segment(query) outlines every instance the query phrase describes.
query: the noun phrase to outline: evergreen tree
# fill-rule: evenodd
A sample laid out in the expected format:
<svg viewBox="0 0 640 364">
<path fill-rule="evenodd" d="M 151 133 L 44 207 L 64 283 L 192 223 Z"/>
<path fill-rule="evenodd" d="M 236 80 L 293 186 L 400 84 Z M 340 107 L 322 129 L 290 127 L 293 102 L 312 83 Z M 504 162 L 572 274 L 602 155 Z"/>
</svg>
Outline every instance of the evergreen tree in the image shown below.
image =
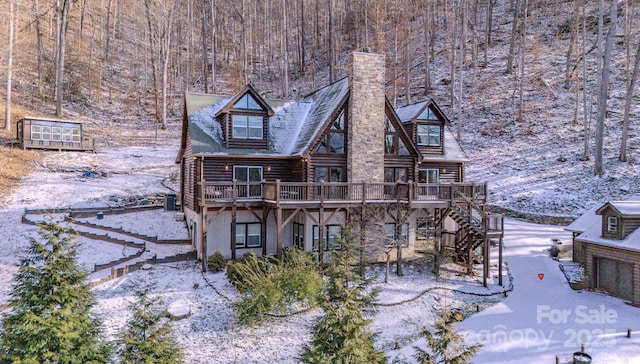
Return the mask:
<svg viewBox="0 0 640 364">
<path fill-rule="evenodd" d="M 128 323 L 126 329 L 120 335 L 119 359 L 123 363 L 131 363 L 152 364 L 156 363 L 171 364 L 183 362 L 183 351 L 172 335 L 172 329 L 170 323 L 165 317 L 162 298 L 158 297 L 151 297 L 150 292 L 155 284 L 144 284 L 142 288 L 136 291 L 137 300 L 130 305 L 134 315 Z"/>
<path fill-rule="evenodd" d="M 421 333 L 425 337 L 429 350 L 424 350 L 418 347 L 413 347 L 416 351 L 414 357 L 420 364 L 435 364 L 439 363 L 448 364 L 467 364 L 477 353 L 482 345 L 478 344 L 471 346 L 467 346 L 463 345 L 464 339 L 460 336 L 452 325 L 462 319 L 461 313 L 454 313 L 449 310 L 441 309 L 435 311 L 438 317 L 437 321 L 433 328 L 436 333 L 433 333 L 426 328 L 421 328 Z"/>
<path fill-rule="evenodd" d="M 374 348 L 375 334 L 369 331 L 367 327 L 372 320 L 366 318 L 374 313 L 373 303 L 377 294 L 377 290 L 368 290 L 371 281 L 360 276 L 357 272 L 357 267 L 353 267 L 351 263 L 358 260 L 358 240 L 351 229 L 343 229 L 344 238 L 340 240 L 340 248 L 331 252 L 331 262 L 326 269 L 327 284 L 318 303 L 325 313 L 317 319 L 312 329 L 313 340 L 305 346 L 300 358 L 304 363 L 328 363 L 355 364 L 386 363 L 386 358 L 383 353 Z"/>
<path fill-rule="evenodd" d="M 92 292 L 86 283 L 87 273 L 79 269 L 76 262 L 77 253 L 72 230 L 51 222 L 41 224 L 40 236 L 44 243 L 34 239 L 30 239 L 30 247 L 17 272 L 9 303 L 9 310 L 5 313 L 2 321 L 3 330 L 0 334 L 0 363 L 105 363 L 108 359 L 109 348 L 100 340 L 100 322 L 90 316 L 90 311 L 95 302 Z"/>
</svg>

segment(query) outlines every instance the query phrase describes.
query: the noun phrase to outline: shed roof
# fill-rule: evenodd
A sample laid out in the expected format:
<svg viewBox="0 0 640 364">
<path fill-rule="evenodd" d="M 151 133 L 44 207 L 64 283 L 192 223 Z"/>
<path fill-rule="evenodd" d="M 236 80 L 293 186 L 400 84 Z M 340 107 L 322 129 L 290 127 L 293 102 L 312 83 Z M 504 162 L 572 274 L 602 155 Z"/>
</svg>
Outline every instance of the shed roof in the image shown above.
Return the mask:
<svg viewBox="0 0 640 364">
<path fill-rule="evenodd" d="M 625 217 L 640 217 L 640 199 L 636 200 L 618 201 L 612 201 L 608 202 L 596 211 L 597 214 L 601 214 L 603 210 L 607 208 L 611 208 L 617 211 L 621 215 Z"/>
</svg>

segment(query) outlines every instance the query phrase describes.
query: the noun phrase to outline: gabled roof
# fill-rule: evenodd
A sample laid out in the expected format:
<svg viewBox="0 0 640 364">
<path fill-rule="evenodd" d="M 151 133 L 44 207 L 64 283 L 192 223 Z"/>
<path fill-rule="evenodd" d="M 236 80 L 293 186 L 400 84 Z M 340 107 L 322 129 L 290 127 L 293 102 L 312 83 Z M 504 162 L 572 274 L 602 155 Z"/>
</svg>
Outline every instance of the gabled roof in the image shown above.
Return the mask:
<svg viewBox="0 0 640 364">
<path fill-rule="evenodd" d="M 231 109 L 232 109 L 238 100 L 246 94 L 249 93 L 253 98 L 261 107 L 267 111 L 268 116 L 273 116 L 274 112 L 270 105 L 263 99 L 251 85 L 245 85 L 240 91 L 236 93 L 233 97 L 229 98 L 225 105 L 224 104 L 216 114 L 216 117 L 223 113 L 227 113 Z"/>
<path fill-rule="evenodd" d="M 595 212 L 600 216 L 605 209 L 610 208 L 616 211 L 620 215 L 626 217 L 640 217 L 640 198 L 639 200 L 617 201 L 610 201 L 606 203 Z"/>
<path fill-rule="evenodd" d="M 348 93 L 348 79 L 343 79 L 309 94 L 299 101 L 261 99 L 250 86 L 244 88 L 234 96 L 227 96 L 186 93 L 185 98 L 187 123 L 194 155 L 218 154 L 229 155 L 299 156 L 305 153 L 322 128 L 323 123 L 330 122 L 331 117 L 347 99 Z M 268 141 L 268 149 L 254 149 L 226 148 L 222 127 L 217 118 L 219 114 L 231 108 L 237 100 L 247 92 L 251 92 L 256 101 L 261 100 L 271 113 L 269 118 Z"/>
<path fill-rule="evenodd" d="M 415 122 L 417 119 L 427 107 L 431 108 L 439 119 L 443 120 L 445 125 L 449 125 L 450 121 L 435 102 L 433 99 L 427 99 L 420 102 L 400 107 L 395 110 L 400 119 L 404 123 Z"/>
<path fill-rule="evenodd" d="M 230 155 L 303 156 L 312 153 L 310 149 L 346 104 L 350 93 L 348 78 L 344 78 L 307 95 L 298 101 L 263 99 L 249 84 L 233 96 L 190 93 L 185 93 L 185 111 L 181 146 L 177 161 L 181 158 L 188 138 L 190 137 L 193 155 Z M 267 134 L 267 149 L 259 149 L 227 148 L 224 138 L 224 132 L 217 116 L 232 109 L 234 103 L 249 92 L 268 112 L 269 118 Z M 444 138 L 445 150 L 443 154 L 421 154 L 404 129 L 396 125 L 406 146 L 418 156 L 424 155 L 423 161 L 444 161 L 467 162 L 468 159 L 451 133 L 445 128 Z M 386 107 L 395 113 L 394 119 L 401 123 L 419 116 L 426 107 L 431 107 L 438 117 L 444 120 L 446 126 L 449 122 L 434 101 L 430 99 L 394 110 L 389 101 L 385 98 Z"/>
<path fill-rule="evenodd" d="M 611 204 L 619 205 L 635 205 L 640 204 L 640 195 L 634 195 L 629 198 L 629 200 L 623 201 L 619 201 L 601 202 L 593 206 L 584 213 L 565 228 L 565 230 L 577 233 L 584 233 L 592 230 L 594 231 L 585 235 L 579 235 L 580 239 L 594 239 L 596 238 L 603 241 L 615 242 L 620 240 L 603 239 L 599 236 L 602 234 L 602 217 L 597 213 Z M 627 239 L 640 231 L 640 229 L 636 229 L 634 233 L 628 236 Z"/>
<path fill-rule="evenodd" d="M 640 228 L 637 229 L 630 234 L 624 239 L 620 240 L 614 239 L 610 239 L 602 237 L 602 233 L 601 216 L 596 216 L 599 220 L 590 226 L 576 238 L 578 240 L 598 244 L 629 249 L 640 250 Z"/>
</svg>

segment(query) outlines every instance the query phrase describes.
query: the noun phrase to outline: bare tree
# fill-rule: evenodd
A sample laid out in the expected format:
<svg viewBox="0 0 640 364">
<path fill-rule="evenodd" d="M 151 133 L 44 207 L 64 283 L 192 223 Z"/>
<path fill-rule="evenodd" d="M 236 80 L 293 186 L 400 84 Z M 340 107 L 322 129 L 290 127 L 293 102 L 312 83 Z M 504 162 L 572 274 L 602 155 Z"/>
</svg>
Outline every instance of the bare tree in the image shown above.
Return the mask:
<svg viewBox="0 0 640 364">
<path fill-rule="evenodd" d="M 13 45 L 14 39 L 14 0 L 9 0 L 8 38 L 8 42 L 7 77 L 6 94 L 5 115 L 5 128 L 8 132 L 11 128 L 11 106 L 12 84 Z"/>
<path fill-rule="evenodd" d="M 168 68 L 169 64 L 171 39 L 174 16 L 173 12 L 176 7 L 178 0 L 144 0 L 147 21 L 149 42 L 151 53 L 151 60 L 154 84 L 154 91 L 156 103 L 156 117 L 161 124 L 164 130 L 167 124 L 167 102 Z"/>
<path fill-rule="evenodd" d="M 523 93 L 525 78 L 525 64 L 526 46 L 527 22 L 528 4 L 528 0 L 524 0 L 523 11 L 524 13 L 521 28 L 522 36 L 521 34 L 520 51 L 521 53 L 520 68 L 519 99 L 518 114 L 517 120 L 521 122 L 524 121 L 524 100 Z"/>
<path fill-rule="evenodd" d="M 514 6 L 512 22 L 511 39 L 509 46 L 509 50 L 507 62 L 506 73 L 511 74 L 513 70 L 513 60 L 515 56 L 516 43 L 518 38 L 517 36 L 519 11 L 520 11 L 519 6 L 521 0 L 514 0 Z"/>
<path fill-rule="evenodd" d="M 628 84 L 626 97 L 625 102 L 623 126 L 621 137 L 621 142 L 619 158 L 620 161 L 625 162 L 627 161 L 627 146 L 629 126 L 629 121 L 631 105 L 632 104 L 635 85 L 636 84 L 640 67 L 640 43 L 639 43 L 635 59 L 635 63 L 629 84 Z"/>
<path fill-rule="evenodd" d="M 602 66 L 599 71 L 600 86 L 598 89 L 597 113 L 595 147 L 594 174 L 599 175 L 604 174 L 603 161 L 604 127 L 608 96 L 611 53 L 613 40 L 616 31 L 617 15 L 617 1 L 611 1 L 610 14 L 611 20 L 606 40 L 606 42 L 602 58 Z"/>
<path fill-rule="evenodd" d="M 58 8 L 57 17 L 58 21 L 57 28 L 56 66 L 56 117 L 62 117 L 62 100 L 63 96 L 64 74 L 65 50 L 66 33 L 68 26 L 68 21 L 70 9 L 70 4 L 72 0 L 62 0 L 62 4 Z"/>
</svg>

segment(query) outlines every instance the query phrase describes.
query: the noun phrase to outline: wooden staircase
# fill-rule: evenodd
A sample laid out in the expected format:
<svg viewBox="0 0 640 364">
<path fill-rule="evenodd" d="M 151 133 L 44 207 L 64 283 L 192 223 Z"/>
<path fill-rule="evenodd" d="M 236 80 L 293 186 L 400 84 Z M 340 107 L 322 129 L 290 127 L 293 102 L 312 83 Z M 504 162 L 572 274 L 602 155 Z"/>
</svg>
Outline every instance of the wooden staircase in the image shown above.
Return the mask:
<svg viewBox="0 0 640 364">
<path fill-rule="evenodd" d="M 458 227 L 453 244 L 456 255 L 459 261 L 468 263 L 469 273 L 473 264 L 477 264 L 482 263 L 484 267 L 483 272 L 483 285 L 486 286 L 486 279 L 489 274 L 489 259 L 490 243 L 495 242 L 499 245 L 500 251 L 500 266 L 502 263 L 502 240 L 504 232 L 503 215 L 492 213 L 485 211 L 484 205 L 477 204 L 474 200 L 460 192 L 457 192 L 458 196 L 452 200 L 450 206 L 442 212 L 441 220 L 448 217 L 455 221 Z"/>
</svg>

